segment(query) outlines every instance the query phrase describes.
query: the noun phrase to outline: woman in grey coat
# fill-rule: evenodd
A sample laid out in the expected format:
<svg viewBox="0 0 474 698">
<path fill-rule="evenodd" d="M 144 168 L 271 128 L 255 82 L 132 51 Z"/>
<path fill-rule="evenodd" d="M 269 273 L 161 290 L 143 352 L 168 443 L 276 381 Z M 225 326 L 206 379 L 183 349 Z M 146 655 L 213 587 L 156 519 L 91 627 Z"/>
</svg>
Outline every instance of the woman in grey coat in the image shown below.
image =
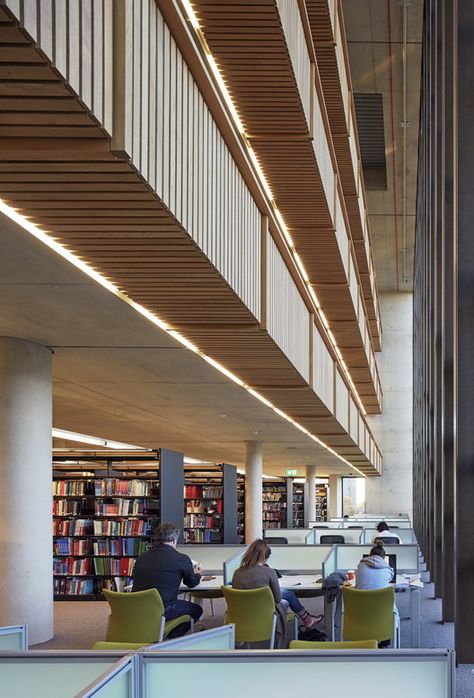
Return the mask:
<svg viewBox="0 0 474 698">
<path fill-rule="evenodd" d="M 305 610 L 292 590 L 285 590 L 285 598 L 283 598 L 276 571 L 272 569 L 266 564 L 272 550 L 263 539 L 257 539 L 248 548 L 242 560 L 241 567 L 234 572 L 232 586 L 237 589 L 252 589 L 269 586 L 274 597 L 277 616 L 276 647 L 283 648 L 287 647 L 286 636 L 286 620 L 288 604 L 306 627 L 311 627 L 321 619 L 321 617 L 314 617 Z M 291 599 L 287 598 L 291 594 Z"/>
</svg>

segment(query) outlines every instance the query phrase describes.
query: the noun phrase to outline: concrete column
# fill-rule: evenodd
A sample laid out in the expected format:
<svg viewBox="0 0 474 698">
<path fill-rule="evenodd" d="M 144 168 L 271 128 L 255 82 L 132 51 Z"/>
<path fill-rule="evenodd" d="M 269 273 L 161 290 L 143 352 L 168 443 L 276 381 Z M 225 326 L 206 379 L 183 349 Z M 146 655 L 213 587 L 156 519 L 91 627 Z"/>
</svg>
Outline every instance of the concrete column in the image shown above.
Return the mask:
<svg viewBox="0 0 474 698">
<path fill-rule="evenodd" d="M 316 465 L 306 465 L 306 481 L 304 491 L 304 519 L 305 527 L 308 527 L 310 521 L 316 521 Z"/>
<path fill-rule="evenodd" d="M 261 442 L 251 441 L 245 442 L 245 539 L 246 543 L 250 543 L 263 536 L 262 497 L 263 451 Z"/>
<path fill-rule="evenodd" d="M 328 514 L 328 519 L 342 517 L 342 477 L 338 475 L 329 475 L 329 491 Z"/>
<path fill-rule="evenodd" d="M 0 626 L 28 623 L 30 645 L 53 638 L 52 515 L 52 389 L 51 374 L 52 352 L 47 348 L 28 341 L 0 336 Z"/>
<path fill-rule="evenodd" d="M 379 294 L 383 331 L 383 351 L 377 357 L 383 392 L 383 411 L 381 415 L 368 415 L 368 421 L 383 455 L 383 473 L 381 478 L 366 478 L 366 513 L 377 513 L 389 514 L 408 513 L 412 517 L 413 439 L 412 412 L 413 392 L 412 360 L 413 328 L 412 293 L 392 293 Z"/>
</svg>

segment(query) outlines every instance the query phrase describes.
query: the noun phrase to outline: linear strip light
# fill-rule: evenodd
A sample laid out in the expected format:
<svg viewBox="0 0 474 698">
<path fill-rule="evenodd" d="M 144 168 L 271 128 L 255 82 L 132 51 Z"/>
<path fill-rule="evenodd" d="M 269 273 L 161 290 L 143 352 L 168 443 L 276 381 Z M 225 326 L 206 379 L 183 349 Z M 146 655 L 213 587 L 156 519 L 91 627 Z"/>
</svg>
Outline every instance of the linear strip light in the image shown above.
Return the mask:
<svg viewBox="0 0 474 698">
<path fill-rule="evenodd" d="M 288 415 L 273 404 L 257 391 L 246 384 L 237 376 L 220 363 L 200 350 L 190 341 L 181 334 L 173 329 L 156 315 L 131 299 L 116 286 L 73 253 L 66 248 L 16 210 L 0 199 L 0 212 L 8 217 L 47 246 L 127 304 L 155 325 L 166 332 L 183 346 L 201 357 L 221 373 L 248 392 L 287 421 L 292 424 L 310 438 L 357 472 L 364 476 L 357 468 Z M 99 440 L 99 445 L 104 445 L 103 441 Z M 60 438 L 66 438 L 63 434 Z M 110 444 L 118 442 L 106 442 Z M 63 432 L 70 434 L 74 432 Z"/>
<path fill-rule="evenodd" d="M 69 431 L 60 429 L 52 428 L 52 436 L 55 438 L 105 447 L 118 450 L 131 450 L 146 451 L 149 449 L 146 448 L 102 438 Z"/>
<path fill-rule="evenodd" d="M 190 22 L 198 37 L 211 70 L 221 91 L 224 100 L 234 121 L 236 128 L 243 138 L 248 154 L 261 185 L 270 201 L 276 218 L 296 264 L 302 276 L 308 291 L 315 304 L 318 314 L 322 316 L 321 307 L 316 293 L 310 283 L 309 276 L 300 257 L 297 252 L 283 217 L 277 206 L 270 186 L 257 157 L 245 134 L 245 130 L 239 116 L 233 100 L 228 90 L 221 72 L 217 65 L 190 1 L 186 0 L 181 0 L 184 9 Z M 336 355 L 340 358 L 342 367 L 358 404 L 365 417 L 367 413 L 346 365 L 341 358 L 341 353 L 333 334 L 329 329 L 329 325 L 324 317 L 323 323 L 327 330 Z"/>
</svg>

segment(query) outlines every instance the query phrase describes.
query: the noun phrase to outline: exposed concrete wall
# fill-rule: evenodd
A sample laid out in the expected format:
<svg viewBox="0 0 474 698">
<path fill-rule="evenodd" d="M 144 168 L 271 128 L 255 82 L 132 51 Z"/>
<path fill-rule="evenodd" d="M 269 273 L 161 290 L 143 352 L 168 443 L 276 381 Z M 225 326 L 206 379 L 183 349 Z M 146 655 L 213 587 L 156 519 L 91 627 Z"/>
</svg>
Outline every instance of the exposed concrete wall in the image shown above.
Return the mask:
<svg viewBox="0 0 474 698">
<path fill-rule="evenodd" d="M 384 397 L 383 404 L 383 413 L 369 418 L 369 422 L 383 455 L 383 476 L 379 478 L 367 478 L 366 487 L 366 513 L 378 513 L 395 514 L 400 512 L 412 514 L 412 396 L 413 388 L 412 365 L 412 293 L 383 293 L 379 296 L 383 329 L 383 351 L 377 354 L 378 363 Z"/>
</svg>

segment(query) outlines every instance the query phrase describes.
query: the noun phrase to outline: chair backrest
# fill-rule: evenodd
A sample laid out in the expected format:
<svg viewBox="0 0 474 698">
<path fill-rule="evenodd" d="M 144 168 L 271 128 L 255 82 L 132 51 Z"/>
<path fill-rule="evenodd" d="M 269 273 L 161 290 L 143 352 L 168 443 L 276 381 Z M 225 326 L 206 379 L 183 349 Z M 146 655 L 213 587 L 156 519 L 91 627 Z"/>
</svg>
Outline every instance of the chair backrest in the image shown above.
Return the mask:
<svg viewBox="0 0 474 698">
<path fill-rule="evenodd" d="M 289 649 L 302 650 L 316 650 L 325 649 L 329 650 L 340 649 L 344 650 L 359 649 L 377 649 L 378 645 L 377 640 L 364 640 L 358 641 L 336 642 L 306 641 L 294 640 L 290 642 Z"/>
<path fill-rule="evenodd" d="M 374 590 L 359 590 L 348 587 L 342 587 L 343 606 L 344 610 L 343 629 L 343 638 L 347 640 L 360 641 L 374 638 L 379 642 L 394 638 L 394 590 L 392 586 Z"/>
<path fill-rule="evenodd" d="M 272 635 L 273 621 L 275 610 L 274 598 L 269 586 L 252 589 L 239 590 L 226 586 L 221 587 L 227 606 L 227 610 L 225 618 L 225 623 L 235 623 L 235 638 L 237 642 L 256 642 L 270 639 Z"/>
<path fill-rule="evenodd" d="M 321 535 L 320 538 L 320 543 L 323 544 L 343 544 L 345 543 L 345 539 L 343 535 L 337 535 L 330 534 L 326 535 Z"/>
<path fill-rule="evenodd" d="M 272 537 L 267 537 L 266 535 L 265 539 L 265 543 L 266 542 L 269 544 L 273 543 L 274 544 L 288 544 L 288 539 L 285 537 L 276 537 L 278 536 Z"/>
<path fill-rule="evenodd" d="M 155 588 L 132 593 L 115 592 L 104 589 L 103 593 L 110 606 L 111 612 L 110 622 L 107 632 L 106 641 L 111 642 L 142 643 L 155 643 L 159 638 L 161 619 L 164 614 L 164 606 L 159 592 Z"/>
<path fill-rule="evenodd" d="M 316 525 L 311 528 L 315 529 L 329 529 L 329 526 L 323 525 Z"/>
<path fill-rule="evenodd" d="M 355 525 L 350 525 L 352 526 L 347 526 L 348 529 L 363 529 L 363 526 Z"/>
<path fill-rule="evenodd" d="M 399 541 L 398 537 L 393 537 L 385 536 L 383 537 L 374 539 L 374 543 L 380 541 L 382 545 L 387 545 L 400 544 L 400 539 Z"/>
</svg>

